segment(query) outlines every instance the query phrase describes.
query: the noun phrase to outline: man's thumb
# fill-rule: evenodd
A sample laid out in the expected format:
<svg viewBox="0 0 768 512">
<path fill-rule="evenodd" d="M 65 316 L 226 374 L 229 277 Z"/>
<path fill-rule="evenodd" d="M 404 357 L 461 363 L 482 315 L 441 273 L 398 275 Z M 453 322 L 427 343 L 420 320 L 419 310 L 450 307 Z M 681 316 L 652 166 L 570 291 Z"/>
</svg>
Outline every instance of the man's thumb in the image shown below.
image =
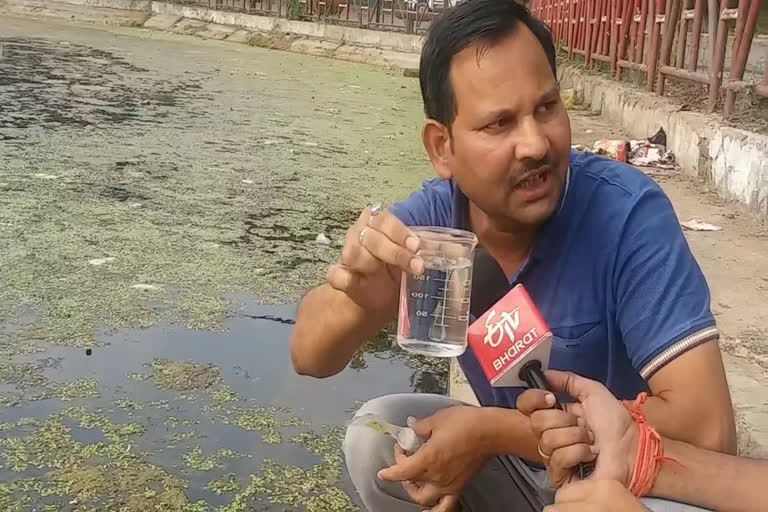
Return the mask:
<svg viewBox="0 0 768 512">
<path fill-rule="evenodd" d="M 427 439 L 431 436 L 432 428 L 430 417 L 425 418 L 421 420 L 417 420 L 416 418 L 409 416 L 407 419 L 407 424 L 419 437 L 423 439 Z"/>
</svg>

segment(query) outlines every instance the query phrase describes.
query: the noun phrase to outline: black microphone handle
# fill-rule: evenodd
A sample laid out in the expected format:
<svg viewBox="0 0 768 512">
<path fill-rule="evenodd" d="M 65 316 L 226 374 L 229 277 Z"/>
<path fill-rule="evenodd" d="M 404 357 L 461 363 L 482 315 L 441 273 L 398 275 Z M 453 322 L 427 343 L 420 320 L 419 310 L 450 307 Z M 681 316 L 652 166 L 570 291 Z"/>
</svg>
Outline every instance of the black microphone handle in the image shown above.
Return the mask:
<svg viewBox="0 0 768 512">
<path fill-rule="evenodd" d="M 551 391 L 543 373 L 540 360 L 530 360 L 521 369 L 519 373 L 520 378 L 526 382 L 530 388 L 546 390 Z M 579 478 L 583 480 L 592 472 L 594 468 L 593 464 L 579 463 L 578 468 L 578 472 Z M 556 394 L 553 391 L 553 396 L 555 396 L 555 402 L 554 409 L 565 410 L 563 406 L 557 398 Z"/>
</svg>

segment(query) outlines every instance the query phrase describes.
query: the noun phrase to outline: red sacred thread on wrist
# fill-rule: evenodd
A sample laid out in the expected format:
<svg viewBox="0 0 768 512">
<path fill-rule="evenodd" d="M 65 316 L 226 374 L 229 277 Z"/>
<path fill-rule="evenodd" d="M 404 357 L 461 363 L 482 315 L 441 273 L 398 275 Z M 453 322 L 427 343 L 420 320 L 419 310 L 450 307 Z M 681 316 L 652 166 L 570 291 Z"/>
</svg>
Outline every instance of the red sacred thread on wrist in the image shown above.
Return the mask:
<svg viewBox="0 0 768 512">
<path fill-rule="evenodd" d="M 671 461 L 681 464 L 677 461 L 664 456 L 661 436 L 657 432 L 648 422 L 646 415 L 642 412 L 641 408 L 648 398 L 647 393 L 641 392 L 634 402 L 628 401 L 624 402 L 638 428 L 638 447 L 634 466 L 628 487 L 629 491 L 636 497 L 646 496 L 652 489 L 664 461 Z"/>
</svg>

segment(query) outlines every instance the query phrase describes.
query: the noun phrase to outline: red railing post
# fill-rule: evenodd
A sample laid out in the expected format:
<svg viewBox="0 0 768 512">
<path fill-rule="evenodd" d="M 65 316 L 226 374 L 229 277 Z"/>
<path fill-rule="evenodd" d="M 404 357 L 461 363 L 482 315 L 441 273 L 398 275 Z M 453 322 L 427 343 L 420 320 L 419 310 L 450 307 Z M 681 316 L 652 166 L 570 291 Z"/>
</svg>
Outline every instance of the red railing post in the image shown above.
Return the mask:
<svg viewBox="0 0 768 512">
<path fill-rule="evenodd" d="M 591 67 L 592 61 L 593 35 L 593 20 L 597 0 L 586 0 L 587 2 L 586 32 L 585 41 L 585 63 L 587 67 Z"/>
<path fill-rule="evenodd" d="M 700 46 L 701 32 L 703 14 L 704 0 L 695 0 L 694 15 L 691 38 L 691 47 L 687 67 L 688 71 L 696 71 L 698 66 L 698 58 Z"/>
<path fill-rule="evenodd" d="M 687 13 L 691 0 L 681 0 L 681 15 L 679 19 L 677 40 L 678 44 L 675 57 L 675 67 L 680 68 L 684 66 L 684 61 L 687 44 L 688 20 Z"/>
<path fill-rule="evenodd" d="M 761 0 L 751 0 L 747 17 L 741 35 L 741 41 L 737 44 L 738 52 L 732 56 L 732 61 L 729 78 L 733 81 L 739 81 L 742 79 L 750 51 L 758 16 L 761 4 Z M 726 99 L 724 107 L 724 113 L 727 117 L 731 114 L 735 105 L 735 98 L 736 92 L 728 87 L 726 94 Z"/>
<path fill-rule="evenodd" d="M 641 0 L 641 8 L 640 19 L 637 28 L 637 45 L 633 59 L 636 62 L 641 63 L 645 63 L 645 39 L 649 36 L 648 25 L 648 17 L 649 3 L 652 10 L 652 0 Z"/>
<path fill-rule="evenodd" d="M 671 7 L 665 15 L 665 27 L 661 50 L 660 61 L 660 67 L 669 65 L 672 47 L 674 38 L 675 30 L 680 13 L 681 0 L 672 0 Z M 659 70 L 657 82 L 657 94 L 663 96 L 665 87 L 665 74 Z"/>
<path fill-rule="evenodd" d="M 715 44 L 715 50 L 712 62 L 710 68 L 711 72 L 709 90 L 709 95 L 707 109 L 708 112 L 713 112 L 717 103 L 719 97 L 726 50 L 728 30 L 728 19 L 727 15 L 729 0 L 722 0 L 722 4 L 718 22 L 718 26 Z"/>
<path fill-rule="evenodd" d="M 577 26 L 575 25 L 577 17 L 577 0 L 569 0 L 569 13 L 567 23 L 567 48 L 569 61 L 572 57 L 575 42 L 575 37 Z"/>
<path fill-rule="evenodd" d="M 735 28 L 734 38 L 732 48 L 732 61 L 738 52 L 739 46 L 741 41 L 746 21 L 747 11 L 749 4 L 749 0 L 739 0 L 738 5 L 738 11 Z"/>
<path fill-rule="evenodd" d="M 648 91 L 653 91 L 656 80 L 656 72 L 657 68 L 660 42 L 661 25 L 664 21 L 664 14 L 660 14 L 664 6 L 665 0 L 657 0 L 656 4 L 651 6 L 654 7 L 652 16 L 653 24 L 651 36 L 651 50 L 648 58 L 647 71 L 647 82 L 646 87 Z"/>
<path fill-rule="evenodd" d="M 615 67 L 615 78 L 619 81 L 621 78 L 621 66 L 618 65 L 618 60 L 624 59 L 626 53 L 628 32 L 634 16 L 634 11 L 638 0 L 634 0 L 631 2 L 624 0 L 624 7 L 621 19 L 622 24 L 619 36 L 619 43 L 618 54 L 614 63 Z"/>
<path fill-rule="evenodd" d="M 610 65 L 610 69 L 612 73 L 615 73 L 617 68 L 616 61 L 617 63 L 617 50 L 619 34 L 619 26 L 618 21 L 620 17 L 621 5 L 621 0 L 612 0 L 611 2 L 610 29 L 611 27 L 609 53 Z"/>
</svg>

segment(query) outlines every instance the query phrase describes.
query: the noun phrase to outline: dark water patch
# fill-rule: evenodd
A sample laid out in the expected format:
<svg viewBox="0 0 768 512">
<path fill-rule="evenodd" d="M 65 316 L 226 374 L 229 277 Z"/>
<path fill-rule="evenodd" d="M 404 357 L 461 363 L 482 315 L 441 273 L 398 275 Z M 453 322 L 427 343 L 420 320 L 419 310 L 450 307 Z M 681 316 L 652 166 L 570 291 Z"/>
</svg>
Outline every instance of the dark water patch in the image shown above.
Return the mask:
<svg viewBox="0 0 768 512">
<path fill-rule="evenodd" d="M 285 318 L 279 317 L 272 315 L 254 315 L 244 314 L 242 316 L 256 320 L 267 320 L 284 324 L 289 325 L 295 325 L 295 320 L 291 318 Z"/>
<path fill-rule="evenodd" d="M 190 331 L 164 323 L 148 330 L 122 330 L 98 340 L 103 344 L 88 356 L 81 350 L 52 346 L 42 354 L 15 357 L 41 369 L 41 378 L 48 382 L 97 381 L 99 395 L 86 400 L 42 399 L 0 409 L 0 425 L 17 425 L 2 434 L 20 440 L 19 450 L 35 450 L 30 441 L 49 443 L 49 449 L 71 449 L 78 455 L 71 460 L 82 471 L 90 467 L 94 473 L 111 464 L 152 465 L 172 477 L 187 482 L 186 499 L 192 503 L 202 499 L 208 506 L 226 505 L 233 500 L 233 492 L 217 494 L 209 489 L 209 482 L 232 475 L 241 483 L 276 463 L 275 468 L 311 468 L 330 463 L 339 473 L 334 485 L 351 497 L 355 495 L 348 479 L 329 457 L 340 452 L 319 454 L 296 438 L 323 435 L 325 425 L 343 425 L 361 402 L 386 393 L 413 391 L 444 391 L 444 375 L 432 375 L 432 369 L 394 348 L 391 334 L 384 333 L 357 354 L 351 366 L 333 378 L 321 380 L 297 376 L 291 368 L 289 345 L 295 306 L 246 308 L 228 323 L 224 332 Z M 53 457 L 32 451 L 29 468 L 50 471 Z M 49 472 L 44 471 L 36 477 L 43 488 L 51 484 Z M 12 484 L 23 476 L 7 469 L 4 476 Z M 66 493 L 52 502 L 64 505 L 75 496 Z M 269 505 L 269 491 L 263 488 L 256 497 Z M 42 497 L 30 492 L 31 504 L 40 504 Z M 90 444 L 96 452 L 93 458 L 84 457 Z M 7 455 L 10 445 L 0 445 L 0 456 Z M 280 486 L 277 482 L 265 480 L 264 486 Z M 17 458 L 27 453 L 13 448 Z M 210 378 L 201 371 L 215 371 Z"/>
<path fill-rule="evenodd" d="M 0 44 L 4 46 L 4 55 L 0 62 L 0 95 L 3 105 L 0 115 L 0 127 L 26 129 L 43 127 L 109 125 L 128 123 L 151 124 L 161 122 L 165 112 L 157 111 L 158 107 L 173 107 L 185 101 L 184 96 L 199 96 L 201 87 L 197 80 L 160 80 L 150 72 L 109 51 L 79 44 L 42 39 L 24 38 L 0 38 Z"/>
</svg>

